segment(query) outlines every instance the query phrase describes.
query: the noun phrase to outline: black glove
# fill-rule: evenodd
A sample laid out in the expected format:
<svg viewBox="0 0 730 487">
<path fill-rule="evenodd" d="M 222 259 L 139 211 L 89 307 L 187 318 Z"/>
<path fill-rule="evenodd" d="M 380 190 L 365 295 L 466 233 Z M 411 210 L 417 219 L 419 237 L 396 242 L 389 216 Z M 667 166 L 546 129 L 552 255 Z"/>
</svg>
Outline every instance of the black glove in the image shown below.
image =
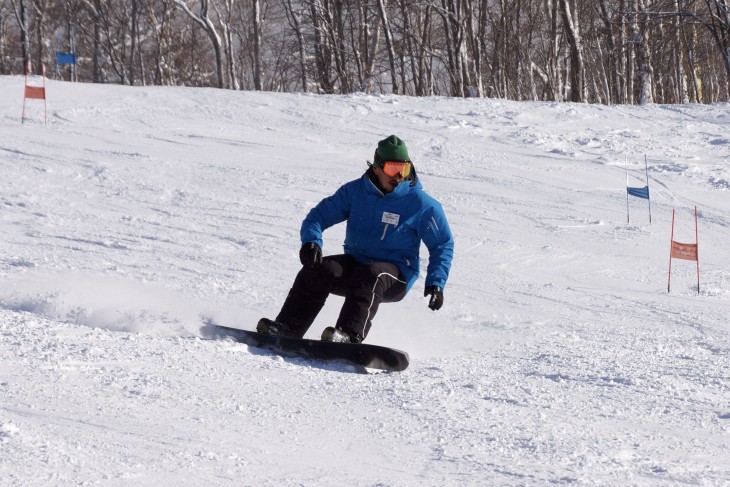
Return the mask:
<svg viewBox="0 0 730 487">
<path fill-rule="evenodd" d="M 322 251 L 320 247 L 315 243 L 304 243 L 301 248 L 299 255 L 301 264 L 305 267 L 310 268 L 310 269 L 322 263 Z"/>
<path fill-rule="evenodd" d="M 431 285 L 426 287 L 424 291 L 424 297 L 431 295 L 428 305 L 430 309 L 435 311 L 440 309 L 442 307 L 444 299 L 443 295 L 443 291 L 440 287 Z"/>
</svg>

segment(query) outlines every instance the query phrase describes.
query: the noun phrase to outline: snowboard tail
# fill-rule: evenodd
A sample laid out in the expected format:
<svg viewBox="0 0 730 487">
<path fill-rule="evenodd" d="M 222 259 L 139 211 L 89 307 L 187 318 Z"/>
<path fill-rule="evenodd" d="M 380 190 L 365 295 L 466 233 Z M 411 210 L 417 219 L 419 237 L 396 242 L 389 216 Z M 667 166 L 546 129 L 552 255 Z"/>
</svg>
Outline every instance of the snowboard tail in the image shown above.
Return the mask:
<svg viewBox="0 0 730 487">
<path fill-rule="evenodd" d="M 391 371 L 403 371 L 409 366 L 409 358 L 407 353 L 399 350 L 383 346 L 368 344 L 339 343 L 327 342 L 319 340 L 303 339 L 281 336 L 275 336 L 219 325 L 214 325 L 221 333 L 249 346 L 266 349 L 284 355 L 289 355 L 319 360 L 340 360 L 370 368 Z"/>
</svg>

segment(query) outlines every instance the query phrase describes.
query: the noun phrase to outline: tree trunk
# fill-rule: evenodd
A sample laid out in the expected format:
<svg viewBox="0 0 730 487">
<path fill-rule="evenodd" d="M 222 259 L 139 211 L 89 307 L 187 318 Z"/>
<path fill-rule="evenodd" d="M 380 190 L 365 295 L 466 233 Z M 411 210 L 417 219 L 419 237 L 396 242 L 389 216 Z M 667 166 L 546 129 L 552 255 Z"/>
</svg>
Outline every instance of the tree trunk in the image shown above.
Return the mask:
<svg viewBox="0 0 730 487">
<path fill-rule="evenodd" d="M 214 56 L 216 64 L 216 68 L 217 88 L 225 88 L 223 70 L 223 57 L 222 40 L 209 16 L 210 0 L 200 0 L 200 11 L 199 15 L 194 14 L 188 7 L 184 0 L 175 0 L 175 2 L 193 21 L 199 25 L 208 36 L 211 41 L 214 52 Z"/>
<path fill-rule="evenodd" d="M 23 65 L 23 73 L 29 65 L 30 61 L 30 38 L 28 28 L 28 17 L 26 4 L 26 0 L 11 0 L 12 5 L 13 5 L 20 32 L 21 53 Z"/>
<path fill-rule="evenodd" d="M 367 15 L 367 9 L 363 8 L 361 12 L 362 17 L 361 22 L 365 23 L 363 30 L 363 36 L 365 57 L 363 67 L 361 86 L 361 91 L 367 93 L 371 92 L 374 79 L 378 48 L 380 43 L 380 36 L 383 17 L 380 13 L 372 17 L 374 23 L 371 27 Z"/>
<path fill-rule="evenodd" d="M 94 25 L 93 40 L 93 46 L 92 67 L 94 83 L 103 83 L 103 75 L 101 65 L 102 52 L 101 31 L 101 0 L 94 0 L 92 15 Z"/>
<path fill-rule="evenodd" d="M 687 79 L 685 68 L 685 63 L 682 34 L 682 20 L 679 14 L 681 12 L 678 0 L 673 0 L 673 6 L 676 13 L 673 24 L 675 30 L 674 39 L 676 46 L 672 53 L 675 67 L 676 87 L 676 103 L 689 103 Z"/>
<path fill-rule="evenodd" d="M 474 16 L 474 6 L 472 0 L 462 0 L 463 21 L 461 30 L 462 56 L 463 54 L 462 64 L 464 73 L 465 87 L 466 95 L 474 97 L 482 97 L 482 91 L 480 69 L 478 68 L 480 61 L 477 57 L 480 55 L 478 43 L 475 38 L 474 25 L 475 21 Z"/>
<path fill-rule="evenodd" d="M 723 60 L 727 77 L 725 81 L 726 93 L 730 90 L 730 3 L 726 0 L 705 0 L 711 21 L 703 23 L 710 31 L 717 45 Z"/>
<path fill-rule="evenodd" d="M 331 80 L 330 73 L 331 54 L 329 46 L 326 43 L 326 37 L 322 33 L 324 28 L 320 13 L 323 9 L 320 0 L 313 0 L 310 4 L 310 8 L 313 28 L 314 32 L 314 42 L 313 46 L 315 54 L 315 62 L 317 69 L 317 75 L 319 88 L 322 93 L 329 94 L 334 93 L 334 87 Z"/>
<path fill-rule="evenodd" d="M 610 103 L 622 103 L 621 84 L 621 68 L 622 64 L 621 59 L 621 49 L 617 46 L 617 42 L 614 30 L 615 19 L 610 16 L 607 0 L 600 0 L 600 14 L 606 33 L 605 38 L 608 52 L 601 55 L 599 59 L 606 65 L 609 72 L 606 75 L 606 81 L 609 85 L 609 93 L 607 93 L 607 101 Z"/>
<path fill-rule="evenodd" d="M 137 50 L 138 30 L 138 0 L 131 0 L 131 18 L 130 49 L 129 62 L 127 70 L 128 71 L 129 85 L 135 85 L 135 54 Z"/>
<path fill-rule="evenodd" d="M 567 38 L 570 49 L 570 57 L 571 101 L 576 102 L 584 102 L 586 97 L 585 88 L 585 71 L 582 42 L 579 28 L 577 12 L 577 0 L 560 0 L 560 4 L 564 27 L 567 35 Z"/>
<path fill-rule="evenodd" d="M 563 79 L 560 64 L 560 46 L 561 42 L 560 27 L 560 11 L 559 2 L 562 0 L 546 0 L 545 5 L 545 14 L 550 20 L 550 34 L 548 38 L 548 42 L 550 47 L 547 65 L 547 72 L 549 80 L 548 88 L 551 90 L 551 99 L 554 101 L 563 101 Z"/>
<path fill-rule="evenodd" d="M 645 105 L 653 103 L 654 99 L 652 90 L 653 78 L 653 72 L 650 60 L 649 27 L 648 22 L 648 16 L 645 5 L 643 0 L 638 0 L 637 5 L 639 7 L 638 14 L 637 29 L 635 32 L 635 40 L 637 52 L 637 63 L 639 83 L 639 105 Z"/>
<path fill-rule="evenodd" d="M 377 0 L 377 3 L 383 27 L 388 55 L 392 87 L 392 94 L 400 94 L 398 79 L 395 61 L 396 58 L 394 50 L 392 34 L 388 20 L 386 9 L 386 0 Z"/>
<path fill-rule="evenodd" d="M 297 39 L 298 56 L 300 72 L 300 79 L 302 86 L 302 91 L 306 93 L 308 90 L 308 72 L 306 60 L 306 47 L 302 27 L 301 16 L 300 12 L 294 10 L 291 0 L 286 0 L 286 11 L 290 25 L 294 31 Z"/>
<path fill-rule="evenodd" d="M 260 2 L 259 0 L 253 0 L 253 24 L 253 67 L 254 89 L 259 92 L 263 89 L 262 84 L 261 42 L 262 36 L 262 24 Z"/>
<path fill-rule="evenodd" d="M 332 9 L 330 15 L 329 22 L 331 27 L 330 32 L 332 39 L 332 45 L 335 46 L 335 63 L 337 71 L 337 75 L 340 82 L 340 93 L 348 93 L 352 92 L 351 80 L 347 65 L 347 50 L 345 46 L 345 32 L 344 19 L 345 13 L 343 0 L 334 0 Z"/>
<path fill-rule="evenodd" d="M 417 55 L 417 74 L 414 80 L 415 86 L 415 92 L 417 96 L 426 96 L 432 94 L 433 88 L 430 63 L 427 57 L 429 49 L 432 13 L 433 9 L 431 5 L 426 5 L 423 16 L 418 16 L 417 31 L 419 42 L 419 47 Z"/>
<path fill-rule="evenodd" d="M 7 17 L 4 9 L 0 9 L 0 74 L 8 74 L 9 70 L 8 69 L 5 61 L 7 54 L 6 31 L 7 33 L 6 22 Z"/>
</svg>

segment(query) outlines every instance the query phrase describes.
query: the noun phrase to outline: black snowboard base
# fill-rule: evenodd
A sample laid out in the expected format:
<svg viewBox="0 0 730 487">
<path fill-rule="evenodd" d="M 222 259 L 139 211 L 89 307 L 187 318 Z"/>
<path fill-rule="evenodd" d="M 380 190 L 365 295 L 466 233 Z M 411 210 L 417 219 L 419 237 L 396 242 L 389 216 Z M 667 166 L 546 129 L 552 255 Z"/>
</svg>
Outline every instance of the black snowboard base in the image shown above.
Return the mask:
<svg viewBox="0 0 730 487">
<path fill-rule="evenodd" d="M 382 346 L 369 344 L 334 343 L 317 340 L 266 335 L 250 331 L 218 325 L 214 325 L 221 333 L 251 347 L 267 349 L 279 354 L 322 360 L 339 360 L 370 368 L 391 371 L 403 371 L 409 366 L 409 358 L 406 352 Z"/>
</svg>

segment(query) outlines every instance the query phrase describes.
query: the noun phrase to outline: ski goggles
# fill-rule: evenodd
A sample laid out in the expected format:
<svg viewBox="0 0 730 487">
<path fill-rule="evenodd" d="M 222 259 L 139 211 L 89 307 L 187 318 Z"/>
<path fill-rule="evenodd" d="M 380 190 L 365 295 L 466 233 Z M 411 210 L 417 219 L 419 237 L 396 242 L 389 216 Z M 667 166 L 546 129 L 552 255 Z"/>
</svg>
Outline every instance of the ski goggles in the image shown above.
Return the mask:
<svg viewBox="0 0 730 487">
<path fill-rule="evenodd" d="M 388 176 L 392 178 L 397 177 L 399 174 L 404 180 L 410 175 L 412 166 L 411 162 L 407 161 L 404 162 L 386 161 L 382 163 L 382 169 L 384 173 Z"/>
</svg>

